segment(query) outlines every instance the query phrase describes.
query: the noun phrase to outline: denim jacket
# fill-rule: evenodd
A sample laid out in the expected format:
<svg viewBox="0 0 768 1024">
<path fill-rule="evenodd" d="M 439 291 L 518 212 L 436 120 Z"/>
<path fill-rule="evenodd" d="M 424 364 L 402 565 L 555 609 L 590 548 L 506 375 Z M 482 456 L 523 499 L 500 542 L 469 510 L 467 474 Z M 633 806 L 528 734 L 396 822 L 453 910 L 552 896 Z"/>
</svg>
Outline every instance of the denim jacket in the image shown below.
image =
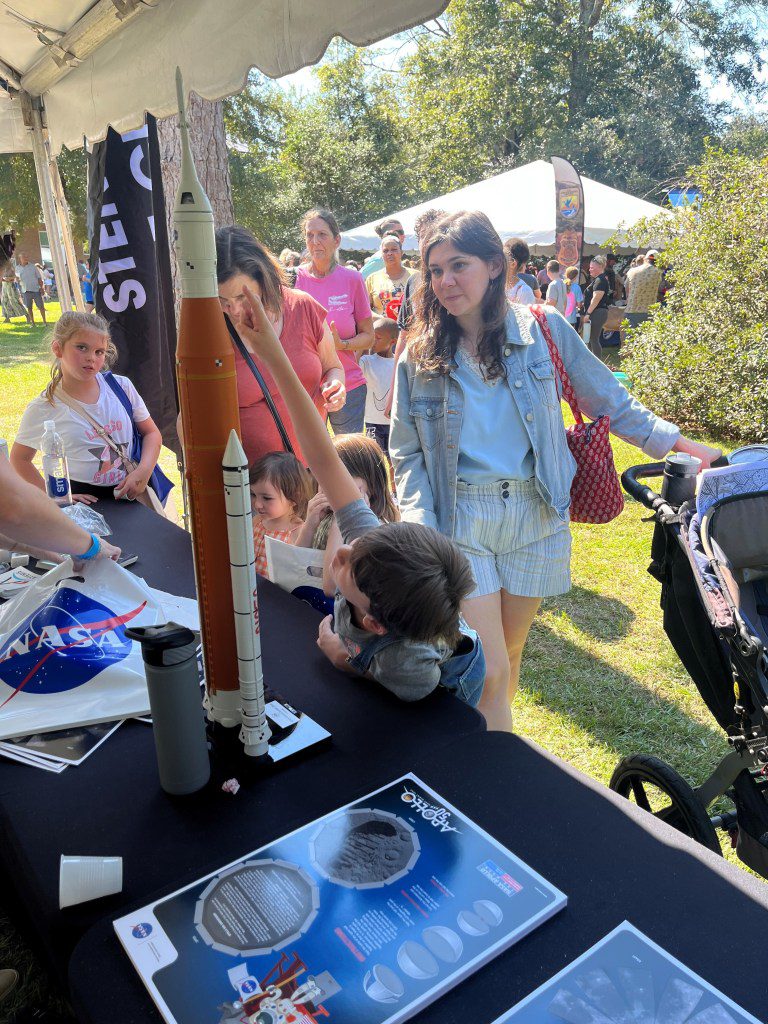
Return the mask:
<svg viewBox="0 0 768 1024">
<path fill-rule="evenodd" d="M 437 528 L 449 537 L 454 536 L 458 455 L 465 398 L 454 367 L 447 376 L 417 373 L 411 360 L 403 357 L 398 364 L 390 436 L 390 450 L 402 518 Z M 535 483 L 538 493 L 563 521 L 567 520 L 575 464 L 567 445 L 560 403 L 560 389 L 544 335 L 527 307 L 512 305 L 506 318 L 507 341 L 502 352 L 507 373 L 505 383 L 518 407 L 527 430 L 535 460 Z M 591 353 L 570 324 L 556 311 L 546 311 L 554 342 L 559 350 L 585 417 L 610 416 L 612 432 L 655 458 L 664 457 L 680 436 L 679 428 L 655 416 L 628 393 L 609 368 Z"/>
</svg>

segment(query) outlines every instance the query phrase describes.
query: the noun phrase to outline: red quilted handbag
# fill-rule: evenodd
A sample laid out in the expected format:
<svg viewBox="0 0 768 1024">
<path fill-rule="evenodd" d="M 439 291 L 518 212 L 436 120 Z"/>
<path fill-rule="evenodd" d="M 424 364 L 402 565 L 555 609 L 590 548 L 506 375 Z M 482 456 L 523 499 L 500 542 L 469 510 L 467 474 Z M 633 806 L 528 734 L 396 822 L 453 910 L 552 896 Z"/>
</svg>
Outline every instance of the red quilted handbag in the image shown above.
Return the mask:
<svg viewBox="0 0 768 1024">
<path fill-rule="evenodd" d="M 610 441 L 610 418 L 606 415 L 599 416 L 594 422 L 584 422 L 577 398 L 558 349 L 554 342 L 544 310 L 539 306 L 531 306 L 531 311 L 544 335 L 555 370 L 561 381 L 562 396 L 569 405 L 576 423 L 566 429 L 567 444 L 576 463 L 576 471 L 571 488 L 570 519 L 575 522 L 601 524 L 609 522 L 617 517 L 624 507 L 624 500 L 614 462 Z"/>
</svg>

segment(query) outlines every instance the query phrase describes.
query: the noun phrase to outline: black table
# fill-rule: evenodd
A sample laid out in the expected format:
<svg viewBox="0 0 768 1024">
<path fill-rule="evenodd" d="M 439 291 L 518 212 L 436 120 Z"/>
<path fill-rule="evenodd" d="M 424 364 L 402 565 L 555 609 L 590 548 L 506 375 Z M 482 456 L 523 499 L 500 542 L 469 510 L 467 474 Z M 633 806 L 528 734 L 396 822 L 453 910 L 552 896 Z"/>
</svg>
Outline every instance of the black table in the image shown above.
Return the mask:
<svg viewBox="0 0 768 1024">
<path fill-rule="evenodd" d="M 768 930 L 768 886 L 699 846 L 523 739 L 494 732 L 472 736 L 411 763 L 414 772 L 568 895 L 568 907 L 417 1016 L 421 1024 L 488 1024 L 626 919 L 760 1019 L 768 1019 L 768 985 L 765 974 L 765 937 Z M 75 951 L 70 965 L 70 983 L 76 1010 L 84 1024 L 156 1022 L 161 1019 L 115 935 L 110 921 L 106 918 L 88 932 Z M 338 803 L 367 792 L 362 779 Z M 258 835 L 276 839 L 279 829 L 260 829 Z M 308 806 L 299 817 L 304 824 L 315 815 Z M 193 873 L 180 870 L 178 884 L 188 881 Z M 239 852 L 246 854 L 252 847 L 245 843 Z"/>
<path fill-rule="evenodd" d="M 315 645 L 320 614 L 267 581 L 258 581 L 265 679 L 294 705 L 332 732 L 332 741 L 256 782 L 240 776 L 242 788 L 234 797 L 213 785 L 194 797 L 173 800 L 160 791 L 150 726 L 127 722 L 80 767 L 71 767 L 59 776 L 2 761 L 0 769 L 0 865 L 5 881 L 3 898 L 30 928 L 44 959 L 64 978 L 71 950 L 87 929 L 105 915 L 116 916 L 119 909 L 180 878 L 190 881 L 210 869 L 350 800 L 357 789 L 371 790 L 406 772 L 422 752 L 484 730 L 483 716 L 443 691 L 415 704 L 402 703 L 376 684 L 354 679 L 335 670 Z M 186 533 L 142 507 L 117 503 L 104 508 L 122 550 L 141 555 L 133 570 L 153 586 L 183 596 L 195 596 L 190 539 Z M 124 889 L 121 895 L 58 911 L 59 856 L 63 854 L 124 856 Z"/>
</svg>

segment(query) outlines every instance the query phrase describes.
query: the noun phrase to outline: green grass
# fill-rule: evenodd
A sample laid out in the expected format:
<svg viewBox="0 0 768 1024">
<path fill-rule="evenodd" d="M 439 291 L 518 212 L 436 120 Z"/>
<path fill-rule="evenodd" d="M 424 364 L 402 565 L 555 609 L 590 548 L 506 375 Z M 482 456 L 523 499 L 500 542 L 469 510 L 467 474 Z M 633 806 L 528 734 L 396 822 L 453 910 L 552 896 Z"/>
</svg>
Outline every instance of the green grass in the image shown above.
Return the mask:
<svg viewBox="0 0 768 1024">
<path fill-rule="evenodd" d="M 521 689 L 513 709 L 517 731 L 606 785 L 617 762 L 628 753 L 652 753 L 667 761 L 695 786 L 704 779 L 729 748 L 674 653 L 662 629 L 658 583 L 647 574 L 652 526 L 641 521 L 648 513 L 630 500 L 618 520 L 606 526 L 573 526 L 573 590 L 566 596 L 546 602 L 534 626 L 524 657 Z M 0 325 L 0 435 L 11 441 L 26 403 L 44 387 L 48 372 L 48 356 L 41 328 L 18 323 L 11 327 Z M 17 1000 L 48 1006 L 56 997 L 41 984 L 40 969 L 27 971 L 29 981 Z M 618 471 L 646 459 L 637 450 L 619 441 L 613 441 Z M 14 933 L 0 924 L 0 960 L 7 962 L 17 946 Z M 174 456 L 164 449 L 163 462 L 167 474 L 177 480 Z M 739 865 L 733 853 L 725 850 L 728 859 Z M 608 361 L 617 366 L 616 354 L 611 352 Z M 24 952 L 21 961 L 28 966 L 28 953 Z"/>
</svg>

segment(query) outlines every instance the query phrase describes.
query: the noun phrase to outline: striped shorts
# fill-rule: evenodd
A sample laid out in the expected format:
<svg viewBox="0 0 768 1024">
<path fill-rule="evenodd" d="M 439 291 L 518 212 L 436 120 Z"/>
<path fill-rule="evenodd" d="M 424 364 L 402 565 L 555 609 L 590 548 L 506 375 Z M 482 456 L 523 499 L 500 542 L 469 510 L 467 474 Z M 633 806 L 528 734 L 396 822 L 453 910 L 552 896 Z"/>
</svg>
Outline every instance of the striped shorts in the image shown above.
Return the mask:
<svg viewBox="0 0 768 1024">
<path fill-rule="evenodd" d="M 528 597 L 551 597 L 570 590 L 570 567 L 571 539 L 569 527 L 539 495 L 533 480 L 521 481 L 513 480 L 484 485 L 470 485 L 458 480 L 457 488 L 456 523 L 454 539 L 470 562 L 476 586 L 470 597 L 484 596 L 504 590 L 513 595 Z"/>
</svg>

